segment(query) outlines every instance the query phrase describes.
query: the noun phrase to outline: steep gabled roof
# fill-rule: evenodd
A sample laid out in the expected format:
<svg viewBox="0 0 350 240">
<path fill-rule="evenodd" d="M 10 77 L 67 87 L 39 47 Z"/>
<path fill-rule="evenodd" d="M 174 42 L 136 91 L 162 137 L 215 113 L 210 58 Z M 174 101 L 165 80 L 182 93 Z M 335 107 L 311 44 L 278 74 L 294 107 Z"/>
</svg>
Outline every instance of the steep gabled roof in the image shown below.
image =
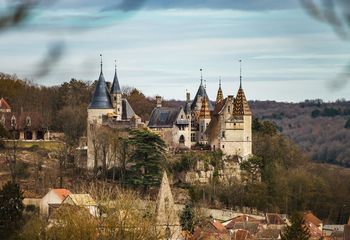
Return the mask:
<svg viewBox="0 0 350 240">
<path fill-rule="evenodd" d="M 73 204 L 77 206 L 95 206 L 97 205 L 95 201 L 91 196 L 90 194 L 69 194 L 66 198 L 63 203 L 70 203 L 69 200 L 72 201 Z"/>
<path fill-rule="evenodd" d="M 117 70 L 115 67 L 115 73 L 112 86 L 111 89 L 111 94 L 119 94 L 121 93 L 121 89 L 119 83 L 119 81 L 117 75 Z"/>
<path fill-rule="evenodd" d="M 72 193 L 68 190 L 66 189 L 52 189 L 52 190 L 62 201 L 70 194 Z"/>
<path fill-rule="evenodd" d="M 305 212 L 303 217 L 305 222 L 306 223 L 310 222 L 317 226 L 318 228 L 322 223 L 322 221 L 318 218 L 311 212 Z"/>
<path fill-rule="evenodd" d="M 266 213 L 266 220 L 267 224 L 271 224 L 280 225 L 286 224 L 285 223 L 280 215 L 276 213 Z"/>
<path fill-rule="evenodd" d="M 162 128 L 173 127 L 173 126 L 176 122 L 177 117 L 181 109 L 181 108 L 158 107 L 157 107 L 155 108 L 154 108 L 151 114 L 150 119 L 148 125 L 148 127 L 153 128 Z"/>
<path fill-rule="evenodd" d="M 96 85 L 95 91 L 91 102 L 88 108 L 91 109 L 113 109 L 109 93 L 107 87 L 102 71 L 102 66 L 101 69 L 100 75 L 98 81 Z"/>
<path fill-rule="evenodd" d="M 11 108 L 10 106 L 4 98 L 1 98 L 0 101 L 0 113 L 1 111 L 10 110 Z"/>
<path fill-rule="evenodd" d="M 242 87 L 240 87 L 237 94 L 234 102 L 233 111 L 232 115 L 235 116 L 252 115 L 249 105 L 247 101 L 243 90 Z"/>
</svg>

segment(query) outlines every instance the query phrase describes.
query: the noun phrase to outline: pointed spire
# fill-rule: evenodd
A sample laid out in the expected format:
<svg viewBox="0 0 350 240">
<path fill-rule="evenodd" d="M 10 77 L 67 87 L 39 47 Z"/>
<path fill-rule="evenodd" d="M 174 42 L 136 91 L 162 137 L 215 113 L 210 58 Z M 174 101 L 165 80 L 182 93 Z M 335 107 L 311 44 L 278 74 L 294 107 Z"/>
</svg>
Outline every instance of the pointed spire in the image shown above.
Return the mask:
<svg viewBox="0 0 350 240">
<path fill-rule="evenodd" d="M 120 87 L 118 78 L 117 73 L 117 68 L 116 59 L 115 61 L 115 73 L 111 89 L 111 94 L 119 94 L 121 93 L 121 89 Z"/>
<path fill-rule="evenodd" d="M 234 101 L 233 112 L 231 113 L 235 116 L 252 115 L 248 102 L 246 99 L 245 94 L 242 88 L 239 88 L 236 97 Z"/>
<path fill-rule="evenodd" d="M 201 82 L 197 92 L 192 102 L 191 107 L 192 110 L 200 111 L 201 101 L 202 98 L 205 97 L 209 100 L 209 109 L 212 110 L 214 109 L 210 101 L 206 92 L 206 90 L 203 84 L 203 77 L 202 73 L 203 69 L 200 69 L 201 75 Z"/>
<path fill-rule="evenodd" d="M 156 225 L 161 235 L 169 235 L 166 239 L 179 239 L 181 232 L 180 224 L 178 215 L 175 206 L 174 201 L 169 182 L 166 171 L 164 171 L 157 199 L 156 208 Z"/>
<path fill-rule="evenodd" d="M 217 103 L 223 100 L 223 93 L 221 87 L 221 75 L 219 78 L 219 88 L 217 92 L 216 103 Z"/>
<path fill-rule="evenodd" d="M 103 62 L 102 58 L 102 54 L 100 54 L 100 65 L 101 69 L 100 72 L 102 75 Z"/>
<path fill-rule="evenodd" d="M 242 88 L 242 60 L 241 59 L 239 60 L 240 64 L 240 88 Z"/>
<path fill-rule="evenodd" d="M 100 54 L 101 60 L 101 70 L 99 78 L 97 82 L 94 94 L 91 103 L 90 101 L 89 109 L 113 109 L 109 93 L 107 87 L 102 71 L 102 54 Z"/>
</svg>

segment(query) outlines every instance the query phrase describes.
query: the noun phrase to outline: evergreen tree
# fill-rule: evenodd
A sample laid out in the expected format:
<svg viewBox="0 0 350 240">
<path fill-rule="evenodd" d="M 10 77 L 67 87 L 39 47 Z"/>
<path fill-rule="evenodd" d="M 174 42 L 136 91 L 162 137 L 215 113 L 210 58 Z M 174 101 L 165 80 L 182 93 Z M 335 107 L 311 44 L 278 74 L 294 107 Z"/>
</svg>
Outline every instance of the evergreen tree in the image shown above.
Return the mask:
<svg viewBox="0 0 350 240">
<path fill-rule="evenodd" d="M 310 233 L 308 229 L 305 225 L 305 223 L 302 214 L 298 213 L 296 213 L 292 215 L 291 220 L 291 226 L 287 226 L 285 230 L 282 234 L 281 239 L 284 240 L 308 240 L 310 237 Z"/>
<path fill-rule="evenodd" d="M 15 232 L 19 228 L 22 218 L 22 214 L 24 207 L 22 202 L 23 198 L 22 193 L 18 184 L 10 182 L 7 182 L 0 191 L 0 239 L 9 239 Z"/>
<path fill-rule="evenodd" d="M 132 130 L 130 133 L 130 137 L 129 142 L 133 147 L 133 151 L 131 156 L 131 160 L 134 164 L 131 168 L 129 176 L 129 183 L 135 186 L 142 186 L 146 189 L 150 186 L 155 186 L 159 185 L 162 175 L 162 171 L 165 158 L 164 154 L 165 152 L 165 145 L 164 141 L 160 137 L 160 136 L 147 130 Z"/>
<path fill-rule="evenodd" d="M 195 225 L 194 220 L 195 222 L 195 214 L 192 201 L 188 203 L 187 202 L 180 216 L 180 223 L 183 230 L 186 230 L 192 233 L 193 233 Z"/>
</svg>

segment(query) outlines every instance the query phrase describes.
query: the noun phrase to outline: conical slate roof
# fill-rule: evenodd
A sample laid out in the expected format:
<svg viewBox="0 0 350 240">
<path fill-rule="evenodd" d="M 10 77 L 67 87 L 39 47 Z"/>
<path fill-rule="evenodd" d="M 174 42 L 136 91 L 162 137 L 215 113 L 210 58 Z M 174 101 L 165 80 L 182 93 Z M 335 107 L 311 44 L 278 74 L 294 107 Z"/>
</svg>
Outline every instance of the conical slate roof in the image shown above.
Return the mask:
<svg viewBox="0 0 350 240">
<path fill-rule="evenodd" d="M 246 99 L 244 92 L 241 86 L 240 87 L 234 102 L 233 111 L 233 113 L 231 113 L 235 116 L 250 115 L 252 115 L 248 102 Z"/>
<path fill-rule="evenodd" d="M 208 103 L 209 110 L 213 110 L 213 107 L 211 101 L 210 101 L 205 89 L 202 83 L 202 81 L 197 92 L 193 101 L 192 100 L 191 108 L 192 110 L 195 109 L 198 99 L 200 96 L 207 99 Z"/>
<path fill-rule="evenodd" d="M 119 83 L 117 75 L 117 70 L 115 67 L 115 73 L 112 86 L 111 89 L 111 94 L 119 94 L 121 93 L 121 89 Z"/>
<path fill-rule="evenodd" d="M 91 102 L 88 108 L 91 109 L 113 109 L 110 97 L 106 84 L 102 71 L 102 65 L 100 75 L 98 81 L 96 85 L 95 91 Z"/>
</svg>

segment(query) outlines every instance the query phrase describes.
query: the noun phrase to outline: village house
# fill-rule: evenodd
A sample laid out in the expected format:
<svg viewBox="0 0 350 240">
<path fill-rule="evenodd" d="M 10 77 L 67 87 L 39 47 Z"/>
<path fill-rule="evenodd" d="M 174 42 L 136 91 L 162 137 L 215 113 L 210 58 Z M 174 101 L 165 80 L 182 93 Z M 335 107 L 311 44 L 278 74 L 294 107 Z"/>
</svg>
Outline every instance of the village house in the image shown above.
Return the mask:
<svg viewBox="0 0 350 240">
<path fill-rule="evenodd" d="M 10 106 L 4 98 L 0 98 L 0 122 L 13 138 L 19 140 L 45 140 L 49 138 L 49 136 L 43 120 L 39 113 L 35 112 L 26 112 L 22 111 L 18 113 L 13 112 Z"/>
<path fill-rule="evenodd" d="M 99 214 L 98 207 L 95 201 L 91 196 L 90 194 L 70 194 L 63 200 L 62 204 L 66 204 L 74 206 L 81 207 L 87 209 L 92 216 L 97 217 Z"/>
<path fill-rule="evenodd" d="M 71 195 L 71 192 L 69 190 L 65 189 L 51 189 L 40 201 L 40 213 L 42 216 L 49 217 L 54 210 L 55 209 L 59 206 L 61 205 L 61 204 L 70 193 Z"/>
</svg>

